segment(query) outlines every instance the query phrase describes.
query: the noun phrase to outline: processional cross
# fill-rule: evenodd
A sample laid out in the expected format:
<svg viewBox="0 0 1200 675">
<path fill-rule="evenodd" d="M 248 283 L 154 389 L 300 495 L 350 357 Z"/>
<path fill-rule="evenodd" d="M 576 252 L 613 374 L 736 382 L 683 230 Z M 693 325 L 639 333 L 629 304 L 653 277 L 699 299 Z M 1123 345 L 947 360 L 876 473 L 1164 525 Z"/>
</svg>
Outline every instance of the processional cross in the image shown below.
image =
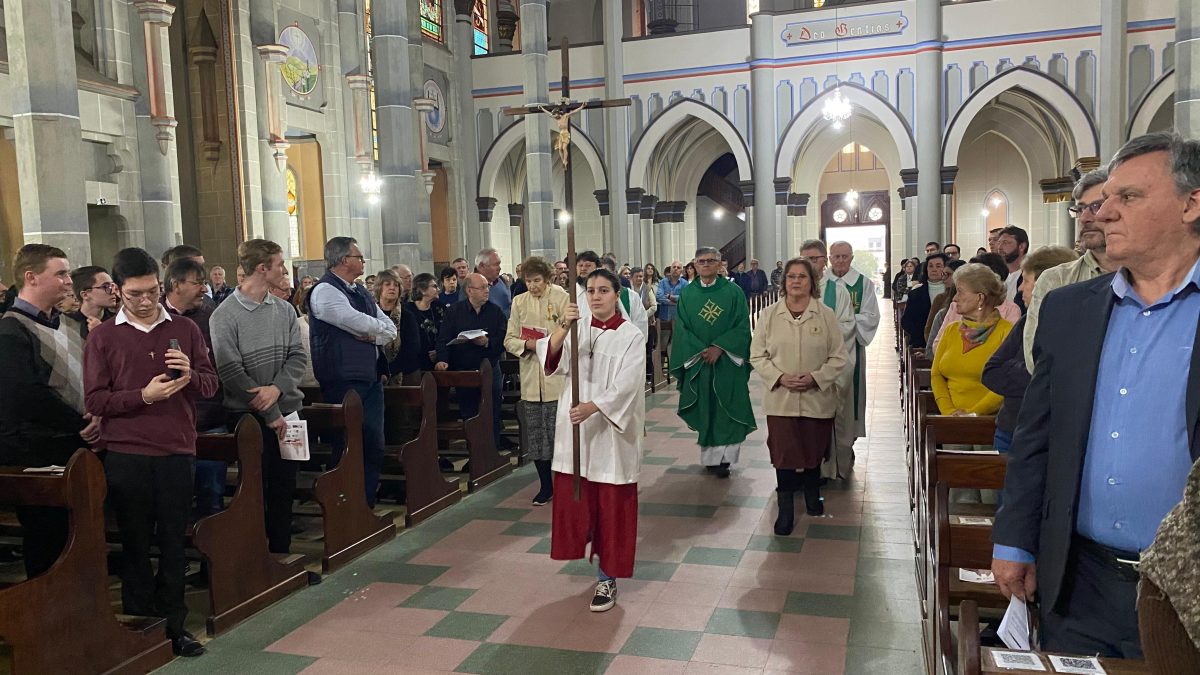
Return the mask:
<svg viewBox="0 0 1200 675">
<path fill-rule="evenodd" d="M 586 101 L 574 101 L 570 99 L 569 42 L 564 38 L 561 43 L 562 74 L 561 85 L 561 97 L 557 102 L 549 104 L 537 103 L 519 107 L 508 107 L 503 110 L 504 114 L 511 116 L 546 114 L 556 121 L 557 129 L 553 147 L 558 153 L 565 170 L 565 191 L 564 198 L 567 247 L 568 284 L 571 303 L 578 304 L 575 235 L 573 212 L 573 178 L 571 158 L 571 141 L 570 118 L 584 109 L 619 107 L 632 105 L 629 98 Z M 578 405 L 580 396 L 578 352 L 578 326 L 576 322 L 570 327 L 571 349 L 571 405 Z M 573 425 L 572 432 L 574 499 L 579 501 L 581 493 L 580 470 L 580 425 Z M 608 77 L 621 77 L 620 73 L 609 73 Z M 624 198 L 620 194 L 615 197 L 610 198 Z"/>
</svg>

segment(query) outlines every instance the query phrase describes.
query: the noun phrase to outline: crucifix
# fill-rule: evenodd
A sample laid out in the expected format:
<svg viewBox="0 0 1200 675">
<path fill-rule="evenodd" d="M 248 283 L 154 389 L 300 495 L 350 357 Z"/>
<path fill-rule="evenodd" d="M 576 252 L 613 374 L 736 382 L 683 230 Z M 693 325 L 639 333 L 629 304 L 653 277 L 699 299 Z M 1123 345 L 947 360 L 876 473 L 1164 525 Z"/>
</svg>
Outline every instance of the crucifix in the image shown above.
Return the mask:
<svg viewBox="0 0 1200 675">
<path fill-rule="evenodd" d="M 546 104 L 537 103 L 519 107 L 509 107 L 502 110 L 506 115 L 515 116 L 546 114 L 556 121 L 557 129 L 553 147 L 558 153 L 565 171 L 564 215 L 561 219 L 566 224 L 567 248 L 568 284 L 571 304 L 578 304 L 575 235 L 573 212 L 573 176 L 571 158 L 571 141 L 570 118 L 583 110 L 590 109 L 628 106 L 632 103 L 629 98 L 586 101 L 572 101 L 570 97 L 569 52 L 569 42 L 565 37 L 561 43 L 562 76 L 561 83 L 561 97 L 556 103 Z M 580 396 L 578 350 L 578 326 L 576 322 L 570 327 L 571 351 L 571 405 L 578 405 Z M 573 424 L 572 432 L 574 500 L 578 501 L 581 497 L 580 468 L 580 427 Z M 608 73 L 609 77 L 622 77 L 620 73 Z"/>
</svg>

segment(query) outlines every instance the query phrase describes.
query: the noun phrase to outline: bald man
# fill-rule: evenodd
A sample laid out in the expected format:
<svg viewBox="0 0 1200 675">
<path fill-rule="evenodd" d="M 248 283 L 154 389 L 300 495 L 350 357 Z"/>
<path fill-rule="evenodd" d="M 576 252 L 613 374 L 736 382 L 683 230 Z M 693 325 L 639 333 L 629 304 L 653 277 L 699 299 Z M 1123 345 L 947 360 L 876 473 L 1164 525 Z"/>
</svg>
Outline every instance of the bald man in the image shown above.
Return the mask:
<svg viewBox="0 0 1200 675">
<path fill-rule="evenodd" d="M 401 287 L 401 300 L 405 301 L 412 289 L 413 275 L 411 268 L 403 264 L 392 265 L 390 270 L 396 274 L 400 281 Z"/>
<path fill-rule="evenodd" d="M 490 360 L 493 370 L 493 402 L 501 401 L 501 383 L 499 359 L 503 349 L 503 341 L 507 328 L 507 319 L 499 306 L 489 300 L 490 284 L 482 274 L 472 273 L 465 276 L 462 286 L 467 301 L 454 304 L 446 310 L 436 343 L 437 353 L 436 370 L 478 370 L 482 359 Z M 463 420 L 473 417 L 479 412 L 480 395 L 478 390 L 458 390 L 458 399 Z M 459 344 L 450 345 L 463 331 L 482 330 L 487 334 Z M 492 411 L 494 433 L 498 449 L 504 446 L 500 434 L 500 412 L 497 408 Z"/>
</svg>

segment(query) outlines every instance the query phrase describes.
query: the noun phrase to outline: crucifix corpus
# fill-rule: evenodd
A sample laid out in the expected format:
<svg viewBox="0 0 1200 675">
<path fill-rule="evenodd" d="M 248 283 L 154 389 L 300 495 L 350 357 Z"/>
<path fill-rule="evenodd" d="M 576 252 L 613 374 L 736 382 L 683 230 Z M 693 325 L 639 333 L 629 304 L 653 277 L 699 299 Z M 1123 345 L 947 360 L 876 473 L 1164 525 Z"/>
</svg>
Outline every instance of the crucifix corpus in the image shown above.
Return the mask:
<svg viewBox="0 0 1200 675">
<path fill-rule="evenodd" d="M 569 42 L 564 38 L 561 43 L 561 97 L 557 102 L 548 104 L 536 103 L 524 106 L 505 108 L 503 112 L 510 116 L 545 114 L 555 120 L 557 127 L 553 148 L 557 151 L 565 170 L 565 187 L 563 215 L 555 226 L 565 223 L 567 239 L 568 284 L 571 303 L 578 305 L 575 234 L 573 212 L 573 178 L 571 156 L 571 117 L 587 109 L 629 106 L 632 102 L 629 98 L 585 101 L 574 101 L 570 99 Z M 571 406 L 578 405 L 580 396 L 578 350 L 578 325 L 574 324 L 570 327 L 571 351 Z M 574 500 L 579 501 L 581 497 L 580 466 L 580 430 L 578 425 L 573 425 L 572 431 Z M 621 76 L 610 72 L 609 76 Z"/>
</svg>

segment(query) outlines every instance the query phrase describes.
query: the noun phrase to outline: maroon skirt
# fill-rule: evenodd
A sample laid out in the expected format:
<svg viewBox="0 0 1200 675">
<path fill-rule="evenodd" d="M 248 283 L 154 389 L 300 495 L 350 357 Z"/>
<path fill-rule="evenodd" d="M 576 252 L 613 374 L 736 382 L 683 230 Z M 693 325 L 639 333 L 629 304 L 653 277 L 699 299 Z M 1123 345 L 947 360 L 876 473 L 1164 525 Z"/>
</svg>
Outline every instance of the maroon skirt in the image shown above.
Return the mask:
<svg viewBox="0 0 1200 675">
<path fill-rule="evenodd" d="M 818 468 L 827 456 L 831 447 L 834 422 L 833 418 L 824 419 L 804 417 L 767 416 L 767 444 L 773 466 L 777 469 L 792 470 L 802 470 Z"/>
</svg>

